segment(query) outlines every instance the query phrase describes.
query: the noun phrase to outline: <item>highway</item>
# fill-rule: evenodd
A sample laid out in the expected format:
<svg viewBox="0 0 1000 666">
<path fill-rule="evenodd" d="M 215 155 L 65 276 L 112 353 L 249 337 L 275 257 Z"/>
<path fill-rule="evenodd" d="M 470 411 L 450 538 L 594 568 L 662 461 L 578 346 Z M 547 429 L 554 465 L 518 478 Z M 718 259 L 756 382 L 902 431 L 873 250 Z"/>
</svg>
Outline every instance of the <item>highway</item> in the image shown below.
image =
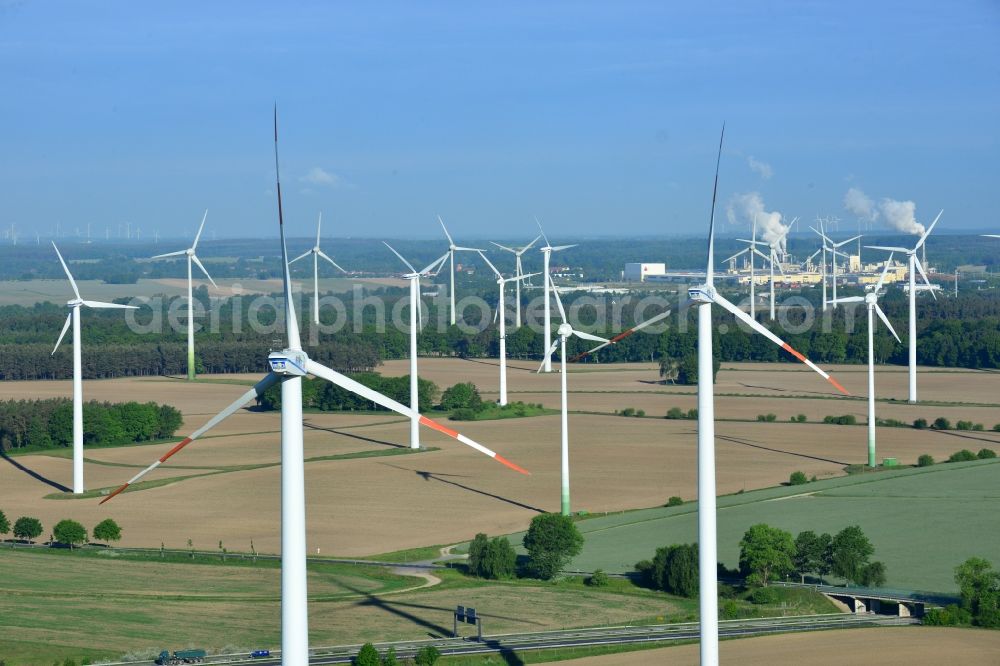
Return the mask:
<svg viewBox="0 0 1000 666">
<path fill-rule="evenodd" d="M 641 626 L 623 626 L 484 636 L 482 642 L 477 642 L 474 637 L 404 641 L 374 644 L 382 655 L 392 646 L 399 658 L 413 657 L 421 647 L 434 646 L 444 655 L 469 655 L 495 653 L 500 654 L 545 649 L 645 643 L 664 643 L 698 640 L 699 632 L 698 622 Z M 918 619 L 889 616 L 843 614 L 826 614 L 794 617 L 720 621 L 720 637 L 731 638 L 769 634 L 873 626 L 893 626 L 920 624 Z M 350 663 L 362 645 L 355 644 L 329 647 L 318 647 L 310 649 L 310 665 Z M 204 664 L 255 664 L 259 666 L 280 666 L 280 651 L 273 651 L 270 657 L 251 660 L 247 654 L 217 655 L 206 658 Z M 126 666 L 123 664 L 111 664 L 105 666 Z"/>
</svg>

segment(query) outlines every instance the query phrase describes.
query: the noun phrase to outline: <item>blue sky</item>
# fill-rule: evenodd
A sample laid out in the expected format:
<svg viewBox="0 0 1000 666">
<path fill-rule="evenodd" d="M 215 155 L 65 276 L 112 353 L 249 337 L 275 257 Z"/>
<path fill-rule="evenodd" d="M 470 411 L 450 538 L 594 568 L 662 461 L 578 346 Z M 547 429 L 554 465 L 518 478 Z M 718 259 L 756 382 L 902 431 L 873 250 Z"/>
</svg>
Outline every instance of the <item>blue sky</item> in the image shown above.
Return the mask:
<svg viewBox="0 0 1000 666">
<path fill-rule="evenodd" d="M 941 227 L 1000 229 L 996 206 L 1000 104 L 1000 3 L 987 1 L 927 2 L 320 3 L 46 2 L 0 0 L 0 65 L 4 203 L 0 226 L 47 230 L 92 224 L 94 231 L 126 221 L 166 237 L 191 232 L 207 207 L 210 227 L 221 236 L 276 234 L 270 113 L 276 99 L 281 117 L 283 186 L 287 218 L 295 236 L 312 233 L 317 212 L 324 211 L 324 235 L 433 237 L 436 213 L 443 215 L 456 237 L 530 237 L 537 214 L 551 236 L 699 233 L 707 220 L 715 146 L 722 121 L 729 123 L 720 179 L 721 219 L 736 195 L 758 192 L 767 210 L 811 220 L 818 213 L 854 220 L 842 203 L 848 187 L 860 188 L 877 204 L 883 198 L 915 201 L 917 221 L 926 222 L 944 207 Z"/>
</svg>

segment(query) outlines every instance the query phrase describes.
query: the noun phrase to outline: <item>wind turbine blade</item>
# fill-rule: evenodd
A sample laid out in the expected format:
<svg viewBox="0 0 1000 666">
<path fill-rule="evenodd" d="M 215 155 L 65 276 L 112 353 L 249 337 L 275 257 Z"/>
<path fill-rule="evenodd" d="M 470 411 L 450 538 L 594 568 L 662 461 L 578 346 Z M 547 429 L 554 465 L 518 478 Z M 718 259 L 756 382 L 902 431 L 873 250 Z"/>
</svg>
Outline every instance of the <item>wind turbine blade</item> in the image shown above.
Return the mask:
<svg viewBox="0 0 1000 666">
<path fill-rule="evenodd" d="M 914 252 L 922 246 L 925 242 L 927 238 L 939 220 L 943 213 L 943 209 L 942 209 L 929 227 L 925 231 L 920 238 L 914 248 Z"/>
<path fill-rule="evenodd" d="M 555 297 L 558 309 L 561 319 L 563 323 L 568 323 L 565 310 L 561 301 L 558 290 L 555 286 L 550 274 L 548 277 L 550 286 L 553 293 Z"/>
<path fill-rule="evenodd" d="M 712 300 L 730 312 L 747 325 L 785 350 L 819 374 L 845 395 L 851 395 L 844 387 L 832 377 L 780 338 L 716 292 Z"/>
<path fill-rule="evenodd" d="M 892 326 L 890 322 L 887 317 L 879 306 L 876 303 L 874 306 L 876 313 L 898 342 L 901 344 L 901 340 Z"/>
<path fill-rule="evenodd" d="M 839 242 L 834 244 L 834 247 L 838 248 L 850 242 L 857 240 L 863 236 L 860 235 L 856 235 L 855 237 L 842 241 Z"/>
<path fill-rule="evenodd" d="M 309 250 L 293 259 L 289 261 L 289 264 L 295 263 L 297 261 L 304 258 L 308 257 L 312 252 L 312 250 Z"/>
<path fill-rule="evenodd" d="M 822 231 L 818 230 L 813 227 L 810 227 L 813 231 L 821 237 L 824 241 L 828 242 L 832 242 Z"/>
<path fill-rule="evenodd" d="M 551 247 L 550 243 L 546 236 L 538 219 L 535 215 L 535 220 L 540 232 L 541 237 L 543 238 L 547 247 Z"/>
<path fill-rule="evenodd" d="M 755 248 L 752 248 L 754 254 L 755 254 L 766 261 L 771 261 L 771 257 L 758 250 L 754 247 Z"/>
<path fill-rule="evenodd" d="M 850 296 L 848 297 L 843 297 L 835 299 L 828 299 L 827 304 L 835 304 L 858 303 L 865 302 L 865 298 L 862 296 Z"/>
<path fill-rule="evenodd" d="M 51 354 L 52 356 L 56 352 L 63 339 L 67 332 L 71 324 L 72 318 L 72 310 L 68 315 L 61 332 L 59 336 Z"/>
<path fill-rule="evenodd" d="M 714 225 L 715 221 L 714 214 L 717 198 L 717 192 L 719 169 L 721 161 L 721 153 L 723 144 L 725 129 L 725 121 L 721 130 L 715 175 L 714 179 L 712 200 L 710 218 L 710 225 L 707 252 L 706 283 L 710 286 L 714 284 Z"/>
<path fill-rule="evenodd" d="M 597 342 L 610 343 L 609 339 L 605 338 L 581 331 L 574 329 L 572 334 L 582 339 Z"/>
<path fill-rule="evenodd" d="M 263 394 L 268 388 L 279 381 L 279 376 L 274 373 L 270 373 L 235 401 L 212 418 L 204 425 L 173 447 L 151 465 L 134 476 L 128 481 L 102 500 L 99 504 L 104 504 L 160 465 L 193 441 L 234 413 L 249 402 Z"/>
<path fill-rule="evenodd" d="M 571 245 L 566 245 L 551 247 L 551 251 L 554 252 L 561 251 L 567 249 L 572 248 L 577 246 L 577 244 L 569 244 Z"/>
<path fill-rule="evenodd" d="M 437 215 L 438 219 L 441 226 L 445 234 L 448 239 L 450 247 L 454 249 L 455 245 L 454 242 L 447 229 L 440 215 Z"/>
<path fill-rule="evenodd" d="M 310 359 L 307 363 L 306 368 L 309 373 L 326 380 L 344 389 L 357 394 L 364 398 L 407 417 L 418 416 L 420 423 L 446 435 L 498 461 L 510 468 L 523 474 L 530 474 L 526 470 L 502 457 L 492 450 L 445 426 L 416 412 L 396 401 L 363 385 L 356 381 Z"/>
<path fill-rule="evenodd" d="M 274 112 L 274 144 L 276 179 L 276 187 L 282 262 L 284 287 L 286 330 L 286 340 L 289 348 L 295 350 L 301 350 L 301 343 L 298 325 L 294 310 L 294 304 L 292 292 L 292 283 L 288 261 L 288 256 L 283 223 L 283 209 L 280 184 L 280 175 L 278 149 L 278 131 L 277 110 L 275 103 Z"/>
<path fill-rule="evenodd" d="M 536 273 L 524 274 L 504 279 L 504 282 L 514 282 L 526 279 L 532 277 L 536 276 L 541 275 L 541 272 L 534 272 Z"/>
<path fill-rule="evenodd" d="M 868 249 L 873 249 L 894 252 L 908 253 L 911 251 L 909 249 L 900 247 L 884 246 L 863 246 Z"/>
<path fill-rule="evenodd" d="M 53 245 L 61 264 L 68 278 L 77 300 L 81 298 L 77 285 L 66 264 L 54 241 L 53 240 Z"/>
<path fill-rule="evenodd" d="M 200 261 L 196 255 L 192 254 L 191 257 L 193 261 L 205 275 L 209 280 L 213 286 L 213 287 L 218 288 L 212 277 L 209 274 L 204 266 Z"/>
<path fill-rule="evenodd" d="M 529 243 L 518 251 L 515 253 L 519 256 L 522 255 L 533 246 L 536 242 L 542 238 L 542 236 L 537 236 Z"/>
<path fill-rule="evenodd" d="M 463 251 L 480 252 L 487 251 L 480 248 L 466 247 L 459 246 L 455 246 L 454 249 L 456 251 Z"/>
<path fill-rule="evenodd" d="M 785 272 L 783 268 L 782 264 L 780 260 L 778 260 L 776 251 L 772 248 L 770 260 L 778 269 L 781 274 L 785 276 Z"/>
<path fill-rule="evenodd" d="M 806 261 L 809 262 L 822 252 L 822 248 L 820 248 L 811 255 L 810 255 Z"/>
<path fill-rule="evenodd" d="M 980 236 L 984 237 L 993 238 L 1000 238 L 1000 235 L 994 234 L 983 234 Z"/>
<path fill-rule="evenodd" d="M 752 249 L 748 247 L 747 249 L 742 250 L 731 256 L 722 261 L 725 262 L 731 261 L 748 252 Z"/>
<path fill-rule="evenodd" d="M 151 259 L 157 259 L 175 256 L 185 255 L 187 251 L 185 249 L 180 251 L 172 252 L 164 254 L 157 255 L 150 258 Z"/>
<path fill-rule="evenodd" d="M 918 258 L 914 255 L 914 263 L 918 270 L 918 271 L 928 287 L 932 286 L 922 264 Z M 934 289 L 929 289 L 935 301 L 936 299 L 936 294 Z"/>
<path fill-rule="evenodd" d="M 383 241 L 384 244 L 410 269 L 411 273 L 417 273 L 416 269 L 399 253 L 390 245 L 387 242 Z"/>
<path fill-rule="evenodd" d="M 876 285 L 874 290 L 876 294 L 880 290 L 883 285 L 889 269 L 891 265 L 893 257 L 893 253 L 891 253 L 885 263 L 885 266 L 882 272 Z"/>
<path fill-rule="evenodd" d="M 499 279 L 503 279 L 503 277 L 499 270 L 492 264 L 482 251 L 478 251 L 479 254 L 484 261 L 493 271 Z"/>
<path fill-rule="evenodd" d="M 495 242 L 490 241 L 490 243 L 501 249 L 515 254 L 515 255 L 519 253 L 514 249 L 500 244 Z"/>
<path fill-rule="evenodd" d="M 82 304 L 88 307 L 99 309 L 138 309 L 138 306 L 120 304 L 94 301 L 83 300 Z"/>
<path fill-rule="evenodd" d="M 321 250 L 318 250 L 318 255 L 327 261 L 335 267 L 342 272 L 346 274 L 348 272 L 339 265 L 331 258 L 327 255 Z"/>
<path fill-rule="evenodd" d="M 419 272 L 419 275 L 426 276 L 432 276 L 437 275 L 441 268 L 448 259 L 450 255 L 450 250 Z"/>
<path fill-rule="evenodd" d="M 560 339 L 557 335 L 550 347 L 547 351 L 544 357 L 542 362 L 537 370 L 535 374 L 539 374 L 545 366 L 545 361 L 544 359 L 550 357 L 556 350 L 560 343 Z"/>
<path fill-rule="evenodd" d="M 206 210 L 203 215 L 203 218 L 200 225 L 192 246 L 191 248 L 192 250 L 196 249 L 198 243 L 204 227 L 206 222 L 208 210 Z"/>
<path fill-rule="evenodd" d="M 322 212 L 319 212 L 318 217 L 317 229 L 316 246 L 318 249 L 320 242 L 321 232 Z"/>
</svg>

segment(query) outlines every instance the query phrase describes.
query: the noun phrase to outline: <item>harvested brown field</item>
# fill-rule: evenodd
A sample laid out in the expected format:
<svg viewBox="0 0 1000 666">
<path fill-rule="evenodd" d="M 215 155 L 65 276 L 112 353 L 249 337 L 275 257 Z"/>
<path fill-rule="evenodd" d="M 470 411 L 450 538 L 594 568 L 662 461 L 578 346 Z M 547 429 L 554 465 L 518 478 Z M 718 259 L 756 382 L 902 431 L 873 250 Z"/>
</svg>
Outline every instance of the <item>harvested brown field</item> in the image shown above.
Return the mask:
<svg viewBox="0 0 1000 666">
<path fill-rule="evenodd" d="M 559 418 L 555 416 L 449 424 L 533 472 L 525 478 L 436 432 L 422 431 L 423 444 L 441 449 L 403 456 L 409 441 L 408 423 L 393 414 L 306 414 L 306 465 L 309 547 L 325 554 L 364 555 L 471 538 L 476 532 L 505 533 L 522 530 L 537 512 L 556 510 L 559 504 Z M 96 499 L 42 499 L 58 491 L 49 482 L 68 486 L 72 475 L 69 458 L 46 455 L 19 456 L 15 460 L 22 470 L 0 460 L 0 505 L 9 516 L 37 515 L 47 527 L 68 516 L 91 526 L 108 515 L 124 525 L 123 545 L 182 547 L 190 537 L 197 545 L 230 544 L 233 549 L 247 549 L 251 538 L 262 553 L 279 550 L 280 414 L 243 410 L 162 466 L 149 479 L 177 479 L 169 484 L 128 493 L 99 508 Z M 695 493 L 695 421 L 614 416 L 613 411 L 635 406 L 658 418 L 673 407 L 694 407 L 693 387 L 666 387 L 658 383 L 654 364 L 577 366 L 570 377 L 571 410 L 602 413 L 570 415 L 573 509 L 604 513 L 658 505 L 674 494 L 691 500 Z M 788 416 L 803 412 L 813 421 L 824 415 L 854 413 L 863 419 L 865 402 L 830 398 L 821 379 L 787 364 L 720 370 L 719 392 L 756 391 L 779 380 L 796 386 L 790 399 L 773 390 L 769 396 L 719 397 L 719 419 L 756 418 L 756 414 L 774 412 L 782 423 L 718 422 L 718 488 L 722 494 L 779 484 L 795 470 L 820 477 L 842 474 L 844 466 L 866 459 L 865 427 L 787 423 Z M 184 435 L 241 394 L 254 376 L 207 377 L 193 384 L 171 378 L 139 378 L 85 382 L 85 397 L 100 400 L 153 400 L 177 406 L 185 415 Z M 924 452 L 942 460 L 959 448 L 1000 447 L 1000 434 L 988 432 L 942 432 L 904 428 L 879 428 L 878 454 L 910 465 Z M 88 488 L 116 487 L 165 452 L 170 444 L 86 450 Z M 491 387 L 497 370 L 492 362 L 421 358 L 421 374 L 445 387 L 462 380 Z M 514 398 L 558 406 L 558 377 L 513 371 L 510 378 Z M 69 396 L 70 382 L 6 382 L 0 385 L 0 398 Z M 920 410 L 926 419 L 974 413 L 991 428 L 987 415 L 1000 410 L 986 407 L 885 405 L 885 409 Z M 936 373 L 978 387 L 980 400 L 997 378 L 985 372 Z M 863 383 L 864 373 L 852 366 L 840 375 L 846 384 Z M 923 395 L 930 399 L 949 398 L 929 381 Z M 405 362 L 389 362 L 383 370 L 389 375 L 404 371 Z M 324 458 L 357 454 L 374 457 L 329 460 Z M 898 379 L 905 390 L 905 372 L 897 371 Z M 808 390 L 819 390 L 820 399 L 809 397 Z"/>
<path fill-rule="evenodd" d="M 912 666 L 934 666 L 945 663 L 988 666 L 1000 664 L 1000 632 L 984 630 L 930 627 L 889 627 L 786 634 L 721 641 L 720 646 L 720 661 L 724 663 L 738 663 L 742 666 L 771 666 L 775 664 L 799 664 L 803 666 L 839 666 L 876 660 L 882 663 Z M 699 660 L 697 643 L 675 647 L 569 660 L 563 663 L 579 666 L 626 666 L 657 663 L 681 666 L 697 666 Z"/>
</svg>

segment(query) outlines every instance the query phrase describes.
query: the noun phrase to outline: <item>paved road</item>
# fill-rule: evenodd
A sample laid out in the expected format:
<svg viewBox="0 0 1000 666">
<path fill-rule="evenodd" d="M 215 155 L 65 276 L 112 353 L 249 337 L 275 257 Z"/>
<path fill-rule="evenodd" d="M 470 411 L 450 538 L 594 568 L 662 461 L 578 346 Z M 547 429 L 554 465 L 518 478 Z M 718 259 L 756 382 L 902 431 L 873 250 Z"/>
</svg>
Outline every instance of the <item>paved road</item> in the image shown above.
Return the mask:
<svg viewBox="0 0 1000 666">
<path fill-rule="evenodd" d="M 399 658 L 412 657 L 421 647 L 434 646 L 444 655 L 468 655 L 494 653 L 504 654 L 531 650 L 602 645 L 646 643 L 652 642 L 663 643 L 698 640 L 699 628 L 697 623 L 585 629 L 487 636 L 480 643 L 470 638 L 418 640 L 375 644 L 381 654 L 393 646 Z M 732 638 L 768 634 L 870 626 L 894 626 L 919 623 L 917 619 L 867 615 L 834 614 L 798 617 L 720 621 L 720 636 Z M 350 663 L 362 645 L 346 645 L 311 649 L 310 665 Z M 205 663 L 216 664 L 254 663 L 258 666 L 280 666 L 280 653 L 276 652 L 269 658 L 250 660 L 244 655 L 222 655 L 208 658 Z"/>
</svg>

